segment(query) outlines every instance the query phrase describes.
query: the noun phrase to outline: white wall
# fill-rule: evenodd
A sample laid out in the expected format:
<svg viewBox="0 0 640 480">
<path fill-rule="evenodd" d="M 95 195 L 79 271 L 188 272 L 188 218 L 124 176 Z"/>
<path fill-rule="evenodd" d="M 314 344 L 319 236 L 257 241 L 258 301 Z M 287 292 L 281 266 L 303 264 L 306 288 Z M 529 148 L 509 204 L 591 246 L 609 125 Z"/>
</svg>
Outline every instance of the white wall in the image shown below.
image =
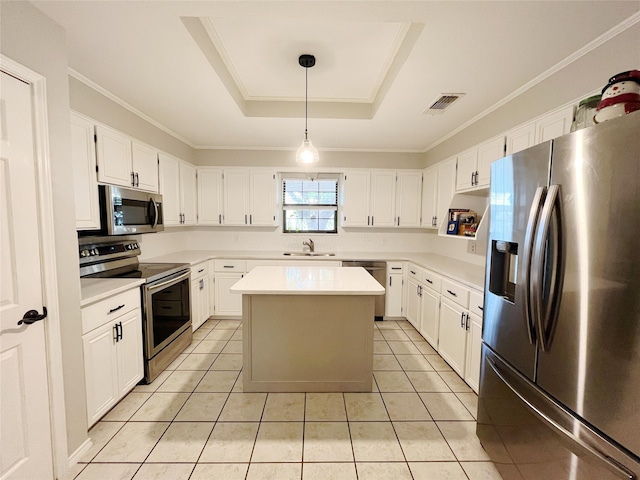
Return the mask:
<svg viewBox="0 0 640 480">
<path fill-rule="evenodd" d="M 87 440 L 87 428 L 80 302 L 80 287 L 74 214 L 74 195 L 70 186 L 73 173 L 70 158 L 69 95 L 68 86 L 65 30 L 27 2 L 2 2 L 0 4 L 0 51 L 6 56 L 46 77 L 46 87 L 50 161 L 52 182 L 55 245 L 62 342 L 68 450 L 70 455 Z"/>
</svg>

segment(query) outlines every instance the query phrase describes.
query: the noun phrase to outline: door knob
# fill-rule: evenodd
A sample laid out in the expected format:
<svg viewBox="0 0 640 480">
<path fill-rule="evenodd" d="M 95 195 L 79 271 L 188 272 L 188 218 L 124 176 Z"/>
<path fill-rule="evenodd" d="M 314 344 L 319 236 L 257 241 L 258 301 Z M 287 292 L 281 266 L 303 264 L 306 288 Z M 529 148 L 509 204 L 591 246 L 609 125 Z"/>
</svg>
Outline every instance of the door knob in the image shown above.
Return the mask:
<svg viewBox="0 0 640 480">
<path fill-rule="evenodd" d="M 37 321 L 43 320 L 47 315 L 47 309 L 43 305 L 43 313 L 39 314 L 37 310 L 30 310 L 25 313 L 22 319 L 17 323 L 18 325 L 25 324 L 29 325 L 34 323 Z"/>
</svg>

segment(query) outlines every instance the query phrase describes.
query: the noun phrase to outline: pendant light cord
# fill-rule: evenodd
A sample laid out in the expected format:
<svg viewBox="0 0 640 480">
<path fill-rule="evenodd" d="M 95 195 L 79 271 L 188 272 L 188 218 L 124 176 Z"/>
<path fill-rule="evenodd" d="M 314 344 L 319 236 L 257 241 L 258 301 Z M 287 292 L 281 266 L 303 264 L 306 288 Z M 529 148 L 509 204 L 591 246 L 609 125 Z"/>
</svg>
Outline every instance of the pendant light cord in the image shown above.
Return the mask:
<svg viewBox="0 0 640 480">
<path fill-rule="evenodd" d="M 307 123 L 308 119 L 308 67 L 305 67 L 305 140 L 309 139 L 308 138 L 308 131 L 307 129 L 308 127 Z"/>
</svg>

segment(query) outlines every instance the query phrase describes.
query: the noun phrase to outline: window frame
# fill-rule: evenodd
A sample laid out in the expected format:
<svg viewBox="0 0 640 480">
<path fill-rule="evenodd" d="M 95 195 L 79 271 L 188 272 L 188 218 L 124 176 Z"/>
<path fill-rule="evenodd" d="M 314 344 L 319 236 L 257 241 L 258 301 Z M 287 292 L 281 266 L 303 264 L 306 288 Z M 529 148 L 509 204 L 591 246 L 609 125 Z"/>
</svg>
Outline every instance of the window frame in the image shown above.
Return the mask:
<svg viewBox="0 0 640 480">
<path fill-rule="evenodd" d="M 287 235 L 296 234 L 319 234 L 336 235 L 338 234 L 340 173 L 330 174 L 314 173 L 310 174 L 290 173 L 281 173 L 280 198 L 282 202 L 281 206 L 282 210 L 282 233 Z M 285 203 L 285 185 L 288 180 L 297 181 L 307 181 L 326 180 L 335 181 L 335 204 L 289 204 Z M 295 230 L 287 228 L 287 210 L 328 210 L 333 212 L 334 229 L 329 230 Z"/>
</svg>

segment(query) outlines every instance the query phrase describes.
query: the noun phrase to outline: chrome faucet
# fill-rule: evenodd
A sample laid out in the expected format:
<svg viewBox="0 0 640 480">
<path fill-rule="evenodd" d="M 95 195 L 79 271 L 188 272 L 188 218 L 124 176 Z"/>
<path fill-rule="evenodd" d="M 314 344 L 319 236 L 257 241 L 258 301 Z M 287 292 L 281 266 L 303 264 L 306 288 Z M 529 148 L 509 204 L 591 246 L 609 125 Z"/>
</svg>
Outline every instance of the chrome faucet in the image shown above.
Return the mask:
<svg viewBox="0 0 640 480">
<path fill-rule="evenodd" d="M 309 239 L 308 241 L 304 241 L 303 244 L 303 246 L 308 246 L 310 250 L 311 254 L 312 253 L 314 252 L 314 248 L 315 246 L 313 240 Z"/>
</svg>

